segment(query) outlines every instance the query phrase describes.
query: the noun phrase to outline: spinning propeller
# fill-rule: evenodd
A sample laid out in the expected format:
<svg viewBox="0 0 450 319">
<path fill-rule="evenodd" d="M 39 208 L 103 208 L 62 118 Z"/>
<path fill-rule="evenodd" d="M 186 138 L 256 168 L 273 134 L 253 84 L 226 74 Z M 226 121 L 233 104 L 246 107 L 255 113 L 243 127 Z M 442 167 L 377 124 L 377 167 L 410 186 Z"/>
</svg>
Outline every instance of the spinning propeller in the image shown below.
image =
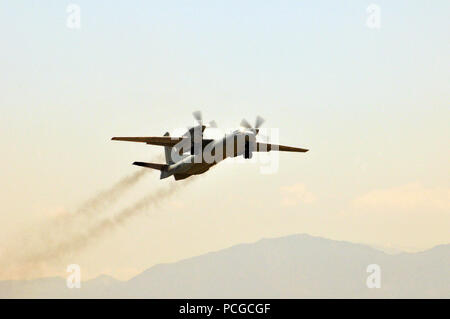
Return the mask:
<svg viewBox="0 0 450 319">
<path fill-rule="evenodd" d="M 251 131 L 256 135 L 259 133 L 259 129 L 261 126 L 265 121 L 261 116 L 257 116 L 255 121 L 255 125 L 253 127 L 246 119 L 242 119 L 241 123 L 240 124 L 241 127 L 247 129 Z"/>
<path fill-rule="evenodd" d="M 192 113 L 195 119 L 196 119 L 200 126 L 205 126 L 205 128 L 217 128 L 217 123 L 213 120 L 208 123 L 205 125 L 203 124 L 202 113 L 201 111 L 196 111 Z"/>
</svg>

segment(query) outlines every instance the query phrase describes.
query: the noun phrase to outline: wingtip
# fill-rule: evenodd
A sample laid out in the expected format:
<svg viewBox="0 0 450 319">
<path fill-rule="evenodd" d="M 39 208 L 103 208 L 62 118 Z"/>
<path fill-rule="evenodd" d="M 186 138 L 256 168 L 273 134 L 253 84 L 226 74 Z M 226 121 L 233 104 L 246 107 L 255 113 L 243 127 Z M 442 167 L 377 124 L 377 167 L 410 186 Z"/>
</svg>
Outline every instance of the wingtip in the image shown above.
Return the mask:
<svg viewBox="0 0 450 319">
<path fill-rule="evenodd" d="M 148 167 L 147 163 L 148 165 L 148 163 L 136 161 L 132 163 L 132 165 L 144 167 Z"/>
</svg>

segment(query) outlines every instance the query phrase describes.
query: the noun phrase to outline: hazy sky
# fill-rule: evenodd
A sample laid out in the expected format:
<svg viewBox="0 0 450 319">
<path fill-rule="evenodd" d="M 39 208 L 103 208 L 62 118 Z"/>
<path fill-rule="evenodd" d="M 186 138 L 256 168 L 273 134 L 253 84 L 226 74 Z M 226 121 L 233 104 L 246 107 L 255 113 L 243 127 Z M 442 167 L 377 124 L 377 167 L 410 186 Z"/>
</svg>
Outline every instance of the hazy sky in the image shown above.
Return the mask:
<svg viewBox="0 0 450 319">
<path fill-rule="evenodd" d="M 31 239 L 29 227 L 72 210 L 95 193 L 138 169 L 130 164 L 136 160 L 144 161 L 164 151 L 161 147 L 109 141 L 112 136 L 153 136 L 192 124 L 192 111 L 201 109 L 206 120 L 215 119 L 224 130 L 236 127 L 244 116 L 252 122 L 258 113 L 266 119 L 265 127 L 278 128 L 281 144 L 310 148 L 310 152 L 303 154 L 280 154 L 279 170 L 274 174 L 262 175 L 257 164 L 220 164 L 156 208 L 150 208 L 116 231 L 103 237 L 61 264 L 78 263 L 88 278 L 104 272 L 119 278 L 127 278 L 157 263 L 169 262 L 261 238 L 301 233 L 412 250 L 424 249 L 450 241 L 450 128 L 450 49 L 450 1 L 375 1 L 381 10 L 381 29 L 371 29 L 366 26 L 368 1 L 331 1 L 132 1 L 74 1 L 81 9 L 81 29 L 71 29 L 66 26 L 68 1 L 1 1 L 0 6 L 0 33 L 3 45 L 0 54 L 0 142 L 3 150 L 0 159 L 0 253 L 20 236 Z M 150 173 L 116 206 L 110 208 L 111 214 L 166 184 Z M 49 275 L 64 272 L 65 266 L 49 263 Z"/>
</svg>

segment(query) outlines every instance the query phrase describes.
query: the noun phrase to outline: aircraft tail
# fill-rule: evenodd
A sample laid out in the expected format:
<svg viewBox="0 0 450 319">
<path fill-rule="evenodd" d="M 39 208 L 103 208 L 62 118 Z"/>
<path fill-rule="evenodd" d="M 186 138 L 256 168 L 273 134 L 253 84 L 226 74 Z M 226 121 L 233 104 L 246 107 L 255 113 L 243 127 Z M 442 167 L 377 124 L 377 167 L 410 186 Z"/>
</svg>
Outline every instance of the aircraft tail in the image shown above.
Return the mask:
<svg viewBox="0 0 450 319">
<path fill-rule="evenodd" d="M 166 164 L 168 164 L 169 165 L 174 163 L 171 156 L 172 148 L 173 147 L 167 146 L 164 147 L 165 153 Z M 163 135 L 166 136 L 170 136 L 169 132 L 167 132 Z"/>
<path fill-rule="evenodd" d="M 161 179 L 167 178 L 168 177 L 172 175 L 172 174 L 168 172 L 168 169 L 169 165 L 165 164 L 152 163 L 140 162 L 134 162 L 133 165 L 150 168 L 153 169 L 159 170 L 161 171 L 160 178 Z"/>
<path fill-rule="evenodd" d="M 150 168 L 162 171 L 167 169 L 168 167 L 168 165 L 164 164 L 153 163 L 139 162 L 134 162 L 133 165 L 135 165 Z"/>
</svg>

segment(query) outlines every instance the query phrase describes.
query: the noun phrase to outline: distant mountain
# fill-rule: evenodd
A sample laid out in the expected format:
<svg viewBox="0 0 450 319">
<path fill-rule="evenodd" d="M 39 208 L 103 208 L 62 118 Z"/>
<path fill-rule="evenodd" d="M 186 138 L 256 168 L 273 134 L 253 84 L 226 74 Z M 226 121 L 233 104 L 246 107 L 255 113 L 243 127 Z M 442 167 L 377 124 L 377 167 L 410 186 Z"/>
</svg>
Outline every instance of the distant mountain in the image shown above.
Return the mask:
<svg viewBox="0 0 450 319">
<path fill-rule="evenodd" d="M 48 278 L 29 281 L 0 281 L 0 298 L 80 298 L 111 298 L 115 297 L 134 298 L 398 298 L 450 298 L 450 245 L 441 245 L 420 253 L 403 253 L 392 255 L 374 249 L 369 246 L 303 235 L 294 235 L 287 237 L 261 240 L 255 243 L 238 245 L 230 248 L 187 259 L 176 263 L 155 265 L 127 282 L 121 282 L 105 275 L 83 283 L 81 289 L 68 289 L 64 278 Z M 378 264 L 381 269 L 381 288 L 367 288 L 366 281 L 369 274 L 366 270 L 369 264 Z"/>
</svg>

